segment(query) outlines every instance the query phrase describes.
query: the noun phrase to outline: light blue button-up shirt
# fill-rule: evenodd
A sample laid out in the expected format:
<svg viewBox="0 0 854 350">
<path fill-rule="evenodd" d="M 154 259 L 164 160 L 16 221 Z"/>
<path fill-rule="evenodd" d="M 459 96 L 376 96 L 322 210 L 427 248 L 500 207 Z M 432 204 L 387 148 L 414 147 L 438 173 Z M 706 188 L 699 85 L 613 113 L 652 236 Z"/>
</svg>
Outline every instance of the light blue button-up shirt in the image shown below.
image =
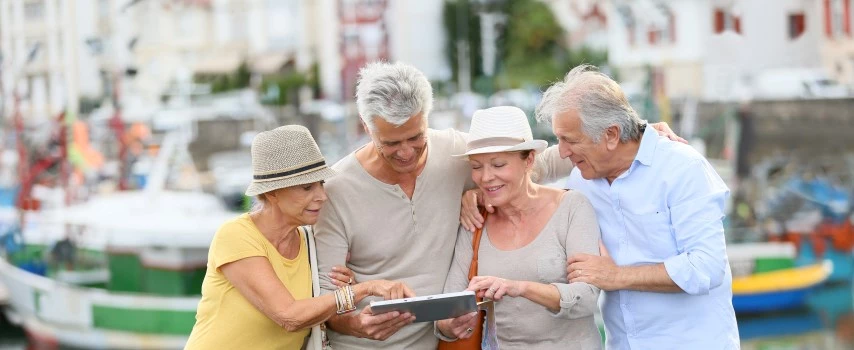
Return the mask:
<svg viewBox="0 0 854 350">
<path fill-rule="evenodd" d="M 737 349 L 740 345 L 735 315 L 732 305 L 732 277 L 726 253 L 723 227 L 724 205 L 730 191 L 705 158 L 689 146 L 660 137 L 650 126 L 644 132 L 637 155 L 629 169 L 610 184 L 604 179 L 584 180 L 577 168 L 570 175 L 568 187 L 582 192 L 593 204 L 599 221 L 603 242 L 618 266 L 635 266 L 663 263 L 669 276 L 685 292 L 679 293 L 662 293 L 625 290 L 605 292 L 601 307 L 605 322 L 608 349 Z"/>
</svg>

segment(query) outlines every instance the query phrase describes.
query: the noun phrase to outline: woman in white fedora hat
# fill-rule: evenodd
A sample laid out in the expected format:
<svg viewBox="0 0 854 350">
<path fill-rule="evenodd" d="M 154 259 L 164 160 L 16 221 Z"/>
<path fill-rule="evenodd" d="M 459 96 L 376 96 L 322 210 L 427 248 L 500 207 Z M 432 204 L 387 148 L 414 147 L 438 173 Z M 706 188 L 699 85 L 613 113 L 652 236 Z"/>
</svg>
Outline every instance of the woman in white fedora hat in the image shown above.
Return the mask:
<svg viewBox="0 0 854 350">
<path fill-rule="evenodd" d="M 316 223 L 319 211 L 327 199 L 322 182 L 336 173 L 327 166 L 314 140 L 307 129 L 301 126 L 289 125 L 260 133 L 254 138 L 251 148 L 253 179 L 245 195 L 257 197 L 259 205 L 252 211 L 223 224 L 216 234 L 210 248 L 207 271 L 202 288 L 202 298 L 199 304 L 195 324 L 186 349 L 299 349 L 307 345 L 311 350 L 323 347 L 319 325 L 333 315 L 353 311 L 357 302 L 370 295 L 391 299 L 415 295 L 403 283 L 380 280 L 354 284 L 351 270 L 341 267 L 331 277 L 338 280 L 340 288 L 333 293 L 319 296 L 316 259 L 310 225 Z"/>
<path fill-rule="evenodd" d="M 483 297 L 495 300 L 496 333 L 501 349 L 545 349 L 562 348 L 601 349 L 601 340 L 594 318 L 599 291 L 596 287 L 585 283 L 567 283 L 565 270 L 567 257 L 577 253 L 598 254 L 600 233 L 593 207 L 581 193 L 538 185 L 531 180 L 536 154 L 547 147 L 546 141 L 533 139 L 527 117 L 520 108 L 506 106 L 479 110 L 473 115 L 466 153 L 455 156 L 468 160 L 472 169 L 472 179 L 496 210 L 486 218 L 477 252 L 477 275 L 469 280 L 468 273 L 473 257 L 473 233 L 461 226 L 455 248 L 454 258 L 444 289 L 445 293 L 471 289 Z M 437 321 L 437 336 L 447 341 L 469 337 L 477 319 L 471 314 L 451 320 Z"/>
</svg>

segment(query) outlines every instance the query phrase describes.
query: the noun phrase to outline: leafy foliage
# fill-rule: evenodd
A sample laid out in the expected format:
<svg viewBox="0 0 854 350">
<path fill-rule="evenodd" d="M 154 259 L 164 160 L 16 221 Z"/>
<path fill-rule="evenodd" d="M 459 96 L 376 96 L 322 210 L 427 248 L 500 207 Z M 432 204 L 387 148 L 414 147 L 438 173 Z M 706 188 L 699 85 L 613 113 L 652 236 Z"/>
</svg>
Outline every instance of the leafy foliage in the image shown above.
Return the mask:
<svg viewBox="0 0 854 350">
<path fill-rule="evenodd" d="M 453 80 L 457 82 L 459 71 L 459 53 L 457 45 L 460 39 L 468 44 L 469 60 L 469 65 L 474 76 L 482 75 L 481 53 L 480 19 L 470 0 L 458 0 L 456 1 L 446 1 L 443 10 L 443 21 L 447 37 L 446 44 L 446 52 L 448 56 L 448 61 L 452 67 Z"/>
<path fill-rule="evenodd" d="M 446 32 L 448 36 L 448 58 L 453 70 L 455 81 L 459 73 L 456 46 L 457 40 L 469 40 L 473 87 L 475 91 L 488 94 L 496 90 L 512 88 L 535 87 L 542 88 L 559 79 L 574 66 L 584 63 L 600 66 L 607 63 L 607 54 L 584 47 L 576 50 L 570 50 L 566 42 L 567 34 L 558 23 L 552 11 L 545 2 L 536 0 L 506 0 L 483 3 L 470 0 L 446 1 L 444 17 Z M 506 22 L 499 30 L 501 34 L 497 43 L 499 53 L 497 74 L 493 79 L 484 75 L 482 70 L 481 35 L 481 23 L 478 15 L 478 11 L 491 11 L 504 14 Z M 461 32 L 459 16 L 462 12 L 468 20 L 465 37 L 460 37 Z"/>
<path fill-rule="evenodd" d="M 297 102 L 296 96 L 299 88 L 307 84 L 311 85 L 312 83 L 306 75 L 296 72 L 291 72 L 265 78 L 260 90 L 263 91 L 265 104 L 280 105 L 292 104 Z"/>
<path fill-rule="evenodd" d="M 561 43 L 564 33 L 546 4 L 540 1 L 532 0 L 514 0 L 507 2 L 505 12 L 507 16 L 507 23 L 503 37 L 502 57 L 504 64 L 501 71 L 498 83 L 503 87 L 510 88 L 518 88 L 528 84 L 543 85 L 565 73 L 564 68 L 568 51 L 562 47 Z"/>
<path fill-rule="evenodd" d="M 210 84 L 212 93 L 217 93 L 246 88 L 250 85 L 251 73 L 246 62 L 242 62 L 235 72 L 228 74 L 209 74 L 197 75 L 194 79 L 195 83 Z"/>
</svg>

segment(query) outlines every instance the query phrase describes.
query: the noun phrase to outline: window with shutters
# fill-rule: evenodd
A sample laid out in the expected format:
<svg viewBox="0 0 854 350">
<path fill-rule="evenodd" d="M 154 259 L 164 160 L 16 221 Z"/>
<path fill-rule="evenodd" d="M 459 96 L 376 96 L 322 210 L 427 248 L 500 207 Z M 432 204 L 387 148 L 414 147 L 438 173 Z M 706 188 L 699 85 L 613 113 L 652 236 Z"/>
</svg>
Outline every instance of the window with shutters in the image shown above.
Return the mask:
<svg viewBox="0 0 854 350">
<path fill-rule="evenodd" d="M 616 6 L 617 13 L 622 20 L 625 26 L 627 35 L 628 43 L 630 46 L 634 46 L 637 42 L 636 38 L 638 30 L 636 28 L 636 23 L 632 9 L 626 5 Z"/>
<path fill-rule="evenodd" d="M 850 36 L 852 33 L 852 17 L 851 0 L 823 0 L 824 24 L 825 33 L 828 38 L 837 38 L 845 35 Z"/>
<path fill-rule="evenodd" d="M 851 0 L 847 0 L 845 4 L 846 4 L 847 10 L 847 22 L 846 33 L 851 37 L 854 32 L 854 22 L 854 10 L 854 6 L 852 6 Z"/>
<path fill-rule="evenodd" d="M 794 14 L 790 14 L 788 22 L 789 26 L 789 39 L 795 39 L 799 37 L 804 33 L 805 29 L 805 13 L 796 13 Z"/>
<path fill-rule="evenodd" d="M 730 11 L 720 8 L 716 8 L 713 13 L 713 30 L 715 34 L 720 34 L 726 31 L 732 31 L 741 34 L 742 32 L 741 25 L 741 21 L 739 16 L 734 16 Z"/>
<path fill-rule="evenodd" d="M 667 17 L 667 23 L 663 25 L 655 24 L 649 26 L 647 33 L 647 38 L 650 45 L 654 45 L 668 43 L 676 43 L 676 23 L 675 16 L 672 11 L 668 11 L 666 15 Z"/>
<path fill-rule="evenodd" d="M 844 0 L 832 0 L 831 14 L 832 32 L 832 37 L 840 37 L 844 32 L 845 16 L 846 14 L 844 10 Z"/>
<path fill-rule="evenodd" d="M 852 34 L 852 23 L 853 17 L 852 19 L 851 0 L 843 0 L 842 8 L 843 26 L 843 31 L 846 35 L 851 36 Z"/>
</svg>

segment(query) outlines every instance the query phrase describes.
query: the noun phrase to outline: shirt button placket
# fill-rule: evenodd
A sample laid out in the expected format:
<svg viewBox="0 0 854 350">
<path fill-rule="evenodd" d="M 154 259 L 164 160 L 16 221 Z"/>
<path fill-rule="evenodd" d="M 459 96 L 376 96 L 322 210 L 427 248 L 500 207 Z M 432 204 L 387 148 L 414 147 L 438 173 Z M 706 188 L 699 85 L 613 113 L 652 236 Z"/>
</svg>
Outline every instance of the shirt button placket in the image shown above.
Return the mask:
<svg viewBox="0 0 854 350">
<path fill-rule="evenodd" d="M 408 202 L 410 206 L 410 208 L 413 224 L 413 234 L 416 234 L 418 230 L 417 219 L 415 211 L 414 201 L 410 199 L 407 198 L 405 194 L 404 194 L 403 198 L 407 199 Z"/>
<path fill-rule="evenodd" d="M 635 326 L 632 319 L 630 312 L 630 306 L 628 301 L 628 297 L 631 292 L 623 290 L 624 291 L 619 291 L 620 295 L 620 306 L 623 316 L 624 326 L 626 330 L 626 337 L 630 339 L 631 338 L 636 335 Z"/>
<path fill-rule="evenodd" d="M 613 203 L 613 207 L 616 214 L 621 224 L 625 227 L 625 218 L 622 212 L 621 203 L 617 188 L 617 186 L 619 179 L 616 179 L 611 187 L 611 195 Z M 619 242 L 621 246 L 627 244 L 627 231 L 624 229 L 621 233 Z"/>
<path fill-rule="evenodd" d="M 412 233 L 416 233 L 418 230 L 418 219 L 416 219 L 415 214 L 415 207 L 414 205 L 410 205 L 409 207 L 412 212 Z"/>
</svg>

